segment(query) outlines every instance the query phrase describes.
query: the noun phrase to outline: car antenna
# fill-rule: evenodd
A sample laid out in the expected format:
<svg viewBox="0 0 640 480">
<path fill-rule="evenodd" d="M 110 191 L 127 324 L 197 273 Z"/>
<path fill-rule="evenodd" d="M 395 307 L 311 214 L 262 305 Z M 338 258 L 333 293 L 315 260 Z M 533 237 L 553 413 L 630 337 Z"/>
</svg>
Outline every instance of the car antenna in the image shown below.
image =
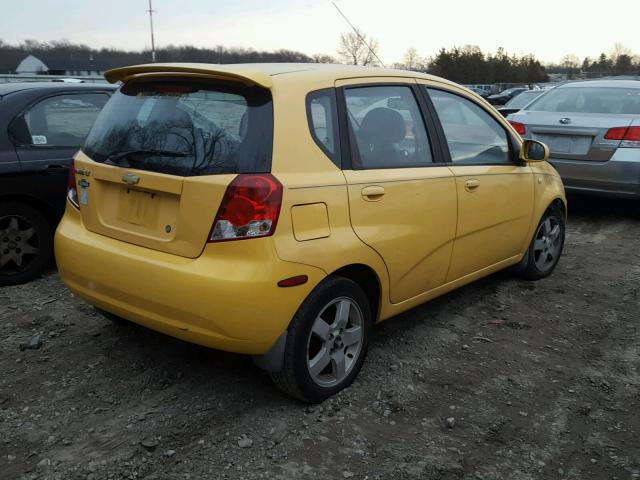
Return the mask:
<svg viewBox="0 0 640 480">
<path fill-rule="evenodd" d="M 341 10 L 333 0 L 332 3 L 333 5 L 339 13 L 353 30 L 359 39 L 368 49 L 371 54 L 375 57 L 382 67 L 386 68 L 385 64 L 381 60 L 365 39 L 362 36 L 358 30 L 350 21 L 347 17 Z"/>
</svg>

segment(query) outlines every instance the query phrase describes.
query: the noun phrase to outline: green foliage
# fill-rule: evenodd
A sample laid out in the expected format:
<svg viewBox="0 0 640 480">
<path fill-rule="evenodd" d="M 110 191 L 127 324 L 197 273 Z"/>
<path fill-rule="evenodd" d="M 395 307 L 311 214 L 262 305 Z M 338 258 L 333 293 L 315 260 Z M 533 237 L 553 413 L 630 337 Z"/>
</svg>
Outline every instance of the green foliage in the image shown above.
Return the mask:
<svg viewBox="0 0 640 480">
<path fill-rule="evenodd" d="M 495 54 L 484 54 L 478 46 L 468 45 L 463 47 L 455 47 L 451 49 L 441 49 L 439 53 L 429 61 L 429 73 L 440 76 L 459 83 L 468 84 L 519 83 L 534 83 L 546 81 L 548 77 L 544 67 L 533 55 L 517 56 L 506 53 L 504 49 L 499 48 Z"/>
</svg>

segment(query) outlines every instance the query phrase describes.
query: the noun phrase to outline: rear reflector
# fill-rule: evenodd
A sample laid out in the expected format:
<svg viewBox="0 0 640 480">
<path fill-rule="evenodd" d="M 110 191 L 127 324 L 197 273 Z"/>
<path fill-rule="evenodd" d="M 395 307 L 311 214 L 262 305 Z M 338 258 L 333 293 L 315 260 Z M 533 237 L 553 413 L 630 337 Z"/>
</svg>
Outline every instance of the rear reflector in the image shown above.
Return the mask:
<svg viewBox="0 0 640 480">
<path fill-rule="evenodd" d="M 283 188 L 279 181 L 270 174 L 241 174 L 236 177 L 227 188 L 214 221 L 208 242 L 216 242 L 269 236 L 274 233 L 278 219 L 281 205 Z"/>
<path fill-rule="evenodd" d="M 300 275 L 288 278 L 279 281 L 277 284 L 280 287 L 290 287 L 300 285 L 305 283 L 309 280 L 308 279 L 307 275 Z"/>
<path fill-rule="evenodd" d="M 512 125 L 519 135 L 523 136 L 526 132 L 526 129 L 524 124 L 518 122 L 510 121 L 508 122 Z"/>
<path fill-rule="evenodd" d="M 608 130 L 604 137 L 605 139 L 622 141 L 619 147 L 627 147 L 636 148 L 640 147 L 640 127 L 636 126 L 629 127 L 615 127 Z"/>
<path fill-rule="evenodd" d="M 70 202 L 77 208 L 79 208 L 77 188 L 76 182 L 75 169 L 75 163 L 72 159 L 70 166 L 68 177 L 68 188 L 67 197 Z"/>
</svg>

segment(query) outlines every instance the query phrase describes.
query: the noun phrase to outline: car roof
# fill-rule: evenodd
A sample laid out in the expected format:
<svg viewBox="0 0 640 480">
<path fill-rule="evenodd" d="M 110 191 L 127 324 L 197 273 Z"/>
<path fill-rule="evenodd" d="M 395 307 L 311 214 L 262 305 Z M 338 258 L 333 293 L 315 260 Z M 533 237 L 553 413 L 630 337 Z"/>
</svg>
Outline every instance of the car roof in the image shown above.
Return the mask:
<svg viewBox="0 0 640 480">
<path fill-rule="evenodd" d="M 585 81 L 581 81 L 566 83 L 557 87 L 562 89 L 569 88 L 598 87 L 619 88 L 636 88 L 640 89 L 640 81 L 636 80 L 589 80 Z"/>
<path fill-rule="evenodd" d="M 63 91 L 85 89 L 89 89 L 114 90 L 116 87 L 112 85 L 104 83 L 68 83 L 43 81 L 41 82 L 18 82 L 0 83 L 0 97 L 21 91 L 39 89 L 53 91 Z"/>
<path fill-rule="evenodd" d="M 204 74 L 228 79 L 230 78 L 264 87 L 271 88 L 279 76 L 288 76 L 295 75 L 300 77 L 302 82 L 305 77 L 310 81 L 368 77 L 404 77 L 429 79 L 454 85 L 454 83 L 438 77 L 418 72 L 395 69 L 332 64 L 302 63 L 207 64 L 193 63 L 169 63 L 165 64 L 147 64 L 119 68 L 107 71 L 104 76 L 109 82 L 126 81 L 135 76 L 143 74 L 186 73 Z"/>
</svg>

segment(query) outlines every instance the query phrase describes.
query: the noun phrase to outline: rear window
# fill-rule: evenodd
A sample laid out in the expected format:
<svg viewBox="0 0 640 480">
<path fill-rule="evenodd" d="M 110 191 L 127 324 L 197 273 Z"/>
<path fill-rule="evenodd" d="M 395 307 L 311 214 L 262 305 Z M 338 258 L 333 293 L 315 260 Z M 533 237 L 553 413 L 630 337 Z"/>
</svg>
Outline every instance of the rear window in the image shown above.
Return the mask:
<svg viewBox="0 0 640 480">
<path fill-rule="evenodd" d="M 566 88 L 555 88 L 529 105 L 527 110 L 552 112 L 619 114 L 640 114 L 640 89 L 605 87 L 570 87 Z"/>
<path fill-rule="evenodd" d="M 521 108 L 525 106 L 533 100 L 545 92 L 539 91 L 526 91 L 519 94 L 505 104 L 505 107 L 512 108 Z"/>
<path fill-rule="evenodd" d="M 109 101 L 97 119 L 82 150 L 95 161 L 124 167 L 182 176 L 192 176 L 234 173 L 268 173 L 271 168 L 273 125 L 272 99 L 268 90 L 257 87 L 241 87 L 233 85 L 171 81 L 126 83 Z"/>
</svg>

